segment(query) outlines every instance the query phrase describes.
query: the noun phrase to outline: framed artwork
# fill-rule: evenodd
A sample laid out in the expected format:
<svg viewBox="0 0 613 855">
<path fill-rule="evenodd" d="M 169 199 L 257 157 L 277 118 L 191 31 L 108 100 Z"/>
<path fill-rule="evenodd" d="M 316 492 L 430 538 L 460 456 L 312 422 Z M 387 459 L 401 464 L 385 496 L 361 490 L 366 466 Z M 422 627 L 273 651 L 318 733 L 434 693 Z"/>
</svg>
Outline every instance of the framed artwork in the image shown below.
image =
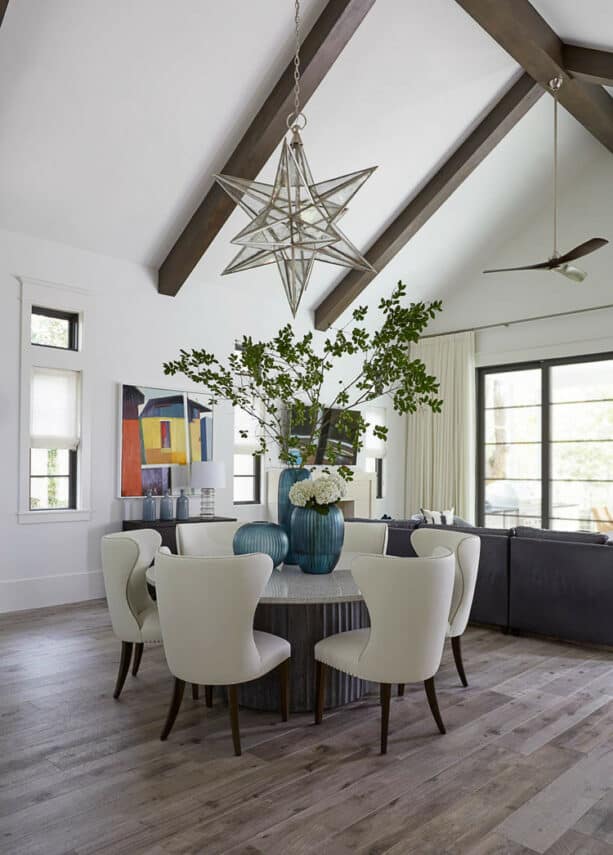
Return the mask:
<svg viewBox="0 0 613 855">
<path fill-rule="evenodd" d="M 212 459 L 212 411 L 202 395 L 142 386 L 120 384 L 120 459 L 119 464 L 120 498 L 144 496 L 149 489 L 153 495 L 163 495 L 165 490 L 173 491 L 189 486 L 189 466 L 192 461 L 204 461 Z"/>
</svg>

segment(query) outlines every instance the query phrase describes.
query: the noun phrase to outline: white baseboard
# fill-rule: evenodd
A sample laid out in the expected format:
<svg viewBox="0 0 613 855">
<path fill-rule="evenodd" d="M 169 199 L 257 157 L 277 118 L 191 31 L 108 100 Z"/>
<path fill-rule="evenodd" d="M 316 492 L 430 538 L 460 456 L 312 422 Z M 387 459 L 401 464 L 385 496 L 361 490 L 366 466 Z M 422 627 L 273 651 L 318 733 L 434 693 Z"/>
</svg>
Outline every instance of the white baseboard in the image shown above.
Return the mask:
<svg viewBox="0 0 613 855">
<path fill-rule="evenodd" d="M 95 571 L 0 581 L 0 613 L 4 613 L 59 605 L 104 597 L 105 596 L 102 570 Z"/>
</svg>

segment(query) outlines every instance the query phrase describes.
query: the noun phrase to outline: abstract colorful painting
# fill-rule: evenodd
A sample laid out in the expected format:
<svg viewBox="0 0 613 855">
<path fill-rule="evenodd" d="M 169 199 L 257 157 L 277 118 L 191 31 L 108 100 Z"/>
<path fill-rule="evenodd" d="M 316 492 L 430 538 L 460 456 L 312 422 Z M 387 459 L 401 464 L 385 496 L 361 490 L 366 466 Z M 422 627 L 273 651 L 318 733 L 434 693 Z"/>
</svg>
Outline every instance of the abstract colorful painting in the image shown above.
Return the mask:
<svg viewBox="0 0 613 855">
<path fill-rule="evenodd" d="M 202 395 L 131 385 L 122 385 L 120 403 L 121 436 L 120 449 L 120 497 L 143 496 L 150 489 L 154 495 L 162 495 L 166 489 L 172 491 L 189 485 L 188 465 L 193 461 L 210 460 L 212 455 L 212 411 Z"/>
</svg>

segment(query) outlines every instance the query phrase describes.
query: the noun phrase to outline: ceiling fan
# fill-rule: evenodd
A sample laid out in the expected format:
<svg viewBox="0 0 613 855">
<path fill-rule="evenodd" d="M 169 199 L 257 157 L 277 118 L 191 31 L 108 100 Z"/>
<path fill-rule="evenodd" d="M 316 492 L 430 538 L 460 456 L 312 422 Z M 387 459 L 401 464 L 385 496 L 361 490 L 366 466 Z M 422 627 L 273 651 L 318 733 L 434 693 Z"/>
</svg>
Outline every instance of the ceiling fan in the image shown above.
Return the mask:
<svg viewBox="0 0 613 855">
<path fill-rule="evenodd" d="M 551 257 L 546 261 L 534 264 L 508 268 L 485 270 L 485 274 L 493 273 L 532 270 L 552 270 L 565 276 L 574 282 L 579 283 L 583 281 L 587 275 L 584 271 L 570 263 L 599 249 L 608 243 L 607 239 L 596 237 L 592 238 L 580 244 L 566 253 L 560 255 L 557 248 L 558 217 L 557 204 L 558 141 L 558 93 L 563 81 L 561 77 L 556 77 L 550 81 L 549 85 L 554 99 L 554 113 L 553 206 L 553 252 Z"/>
</svg>

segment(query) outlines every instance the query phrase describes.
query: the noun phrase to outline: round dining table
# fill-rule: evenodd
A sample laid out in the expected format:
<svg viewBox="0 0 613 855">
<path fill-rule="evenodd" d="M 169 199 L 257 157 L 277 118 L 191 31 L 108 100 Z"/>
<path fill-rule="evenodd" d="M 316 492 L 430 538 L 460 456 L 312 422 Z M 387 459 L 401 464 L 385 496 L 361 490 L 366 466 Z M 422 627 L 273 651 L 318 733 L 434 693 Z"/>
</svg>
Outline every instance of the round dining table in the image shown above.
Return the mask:
<svg viewBox="0 0 613 855">
<path fill-rule="evenodd" d="M 356 553 L 342 553 L 338 566 L 332 573 L 315 575 L 303 573 L 296 565 L 285 565 L 273 571 L 256 609 L 253 629 L 274 634 L 289 640 L 292 650 L 290 672 L 290 709 L 294 712 L 312 711 L 314 707 L 315 677 L 314 646 L 320 639 L 340 632 L 368 627 L 370 622 L 367 608 L 350 568 Z M 330 668 L 326 684 L 325 707 L 335 707 L 360 699 L 371 689 L 370 683 Z M 258 710 L 272 711 L 279 708 L 279 688 L 275 672 L 240 687 L 239 701 L 243 706 Z M 155 583 L 155 565 L 146 572 L 147 583 L 154 589 Z"/>
</svg>

